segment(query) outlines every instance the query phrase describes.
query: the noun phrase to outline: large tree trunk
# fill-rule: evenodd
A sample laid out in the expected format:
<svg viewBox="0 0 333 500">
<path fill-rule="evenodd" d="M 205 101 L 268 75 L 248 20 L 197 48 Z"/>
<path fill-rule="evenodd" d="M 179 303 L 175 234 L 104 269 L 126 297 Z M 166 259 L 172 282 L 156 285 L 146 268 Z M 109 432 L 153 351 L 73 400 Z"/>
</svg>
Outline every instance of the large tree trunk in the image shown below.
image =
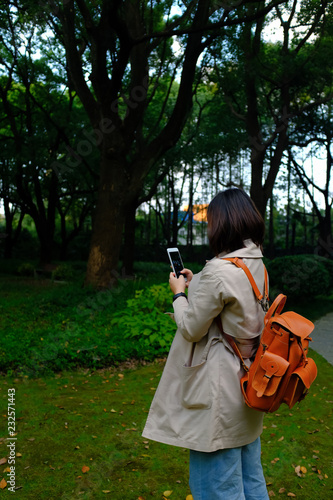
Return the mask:
<svg viewBox="0 0 333 500">
<path fill-rule="evenodd" d="M 91 284 L 98 288 L 110 288 L 116 283 L 118 274 L 118 265 L 121 246 L 127 206 L 125 193 L 128 186 L 126 186 L 126 165 L 124 160 L 109 157 L 107 148 L 103 148 L 101 162 L 101 171 L 100 184 L 95 212 L 94 215 L 90 251 L 87 266 L 86 284 Z"/>
<path fill-rule="evenodd" d="M 122 263 L 124 271 L 126 275 L 133 275 L 134 269 L 135 243 L 135 237 L 136 215 L 136 211 L 138 204 L 137 198 L 127 207 L 125 218 L 124 246 L 122 254 Z"/>
<path fill-rule="evenodd" d="M 333 257 L 332 226 L 331 216 L 330 212 L 332 207 L 326 207 L 325 213 L 325 217 L 319 218 L 319 230 L 320 234 L 318 239 L 317 254 L 327 257 Z"/>
<path fill-rule="evenodd" d="M 39 240 L 40 246 L 40 267 L 44 267 L 51 263 L 53 257 L 54 235 L 54 227 L 49 226 L 43 222 L 38 221 L 38 222 L 35 221 L 36 228 Z"/>
<path fill-rule="evenodd" d="M 121 206 L 117 203 L 109 204 L 103 195 L 98 200 L 95 216 L 89 256 L 87 268 L 86 282 L 94 285 L 98 288 L 110 288 L 116 283 L 118 274 L 118 265 L 120 249 L 122 238 L 122 233 L 125 217 Z"/>
</svg>

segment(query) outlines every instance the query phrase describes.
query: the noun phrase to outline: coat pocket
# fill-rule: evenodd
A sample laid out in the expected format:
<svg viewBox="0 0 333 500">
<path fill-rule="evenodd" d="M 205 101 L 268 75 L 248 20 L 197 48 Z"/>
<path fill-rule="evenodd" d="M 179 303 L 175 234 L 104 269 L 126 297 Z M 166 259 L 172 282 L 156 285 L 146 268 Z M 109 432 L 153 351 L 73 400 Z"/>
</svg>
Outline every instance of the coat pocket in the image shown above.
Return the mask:
<svg viewBox="0 0 333 500">
<path fill-rule="evenodd" d="M 211 408 L 212 401 L 210 380 L 208 363 L 206 359 L 201 364 L 192 366 L 182 366 L 182 404 L 185 408 L 192 409 L 207 409 Z"/>
</svg>

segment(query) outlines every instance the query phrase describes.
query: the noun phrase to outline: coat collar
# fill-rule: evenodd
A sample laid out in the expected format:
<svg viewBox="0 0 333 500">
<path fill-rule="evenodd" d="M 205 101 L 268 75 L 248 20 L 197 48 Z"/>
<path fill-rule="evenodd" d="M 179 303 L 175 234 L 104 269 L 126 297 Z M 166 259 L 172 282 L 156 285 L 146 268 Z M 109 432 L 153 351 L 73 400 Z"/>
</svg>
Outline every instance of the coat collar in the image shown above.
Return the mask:
<svg viewBox="0 0 333 500">
<path fill-rule="evenodd" d="M 248 239 L 244 241 L 244 243 L 245 247 L 236 250 L 232 252 L 222 252 L 218 254 L 217 258 L 223 258 L 227 257 L 229 258 L 233 257 L 246 258 L 262 258 L 263 256 L 260 247 L 259 247 L 250 239 Z"/>
</svg>

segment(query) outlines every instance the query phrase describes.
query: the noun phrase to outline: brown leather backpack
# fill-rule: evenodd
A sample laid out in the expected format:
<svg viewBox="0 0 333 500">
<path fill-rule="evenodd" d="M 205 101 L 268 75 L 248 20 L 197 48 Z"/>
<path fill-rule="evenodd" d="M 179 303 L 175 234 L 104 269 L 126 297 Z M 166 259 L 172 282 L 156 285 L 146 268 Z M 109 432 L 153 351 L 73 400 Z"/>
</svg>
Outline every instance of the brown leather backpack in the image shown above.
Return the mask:
<svg viewBox="0 0 333 500">
<path fill-rule="evenodd" d="M 260 344 L 250 368 L 246 366 L 236 342 L 231 336 L 224 333 L 220 319 L 218 323 L 222 333 L 229 343 L 240 360 L 245 372 L 240 382 L 243 395 L 248 406 L 257 410 L 267 412 L 275 412 L 283 402 L 291 408 L 305 397 L 310 387 L 317 375 L 317 368 L 313 359 L 307 357 L 309 340 L 313 340 L 309 336 L 315 327 L 312 322 L 298 314 L 290 311 L 282 313 L 287 297 L 280 293 L 266 312 L 264 320 L 264 328 L 261 335 Z M 265 268 L 265 288 L 264 295 L 260 293 L 251 273 L 242 260 L 238 258 L 225 258 L 243 269 L 247 275 L 258 301 L 262 304 L 268 303 L 268 284 L 267 272 Z"/>
</svg>

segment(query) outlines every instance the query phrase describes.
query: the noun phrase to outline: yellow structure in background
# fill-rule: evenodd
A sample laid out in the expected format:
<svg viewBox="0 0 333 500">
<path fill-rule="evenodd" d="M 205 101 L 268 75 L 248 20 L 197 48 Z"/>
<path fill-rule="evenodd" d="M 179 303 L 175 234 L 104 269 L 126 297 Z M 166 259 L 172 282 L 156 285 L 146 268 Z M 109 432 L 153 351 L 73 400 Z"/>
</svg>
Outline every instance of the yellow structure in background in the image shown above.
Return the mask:
<svg viewBox="0 0 333 500">
<path fill-rule="evenodd" d="M 207 222 L 207 214 L 208 204 L 194 204 L 193 207 L 193 219 L 198 222 Z M 188 211 L 189 205 L 185 205 L 183 208 L 183 211 Z"/>
</svg>

